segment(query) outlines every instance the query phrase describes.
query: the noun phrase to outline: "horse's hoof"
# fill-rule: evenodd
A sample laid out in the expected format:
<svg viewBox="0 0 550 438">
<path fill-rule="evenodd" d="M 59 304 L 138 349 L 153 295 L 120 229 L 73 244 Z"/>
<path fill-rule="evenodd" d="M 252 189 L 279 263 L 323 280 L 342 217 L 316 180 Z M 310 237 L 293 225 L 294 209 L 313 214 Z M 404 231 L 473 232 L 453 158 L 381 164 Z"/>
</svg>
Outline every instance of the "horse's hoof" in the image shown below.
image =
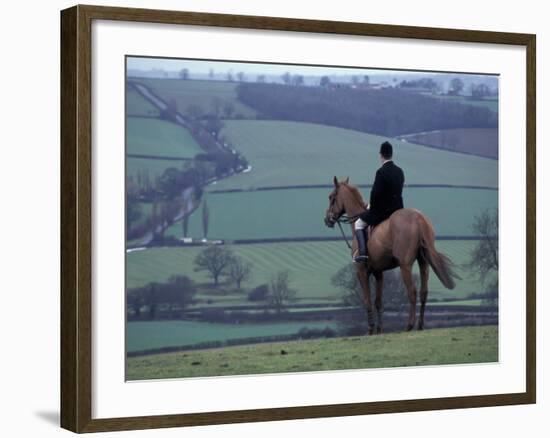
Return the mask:
<svg viewBox="0 0 550 438">
<path fill-rule="evenodd" d="M 377 330 L 377 334 L 381 334 L 383 333 L 383 329 L 380 327 L 378 327 Z"/>
<path fill-rule="evenodd" d="M 368 333 L 369 336 L 374 334 L 374 330 L 373 328 L 369 328 L 367 333 Z"/>
<path fill-rule="evenodd" d="M 420 331 L 424 330 L 424 328 L 421 324 L 420 326 L 419 324 L 418 329 Z"/>
<path fill-rule="evenodd" d="M 414 326 L 409 324 L 406 329 L 406 331 L 411 331 L 413 327 Z"/>
</svg>

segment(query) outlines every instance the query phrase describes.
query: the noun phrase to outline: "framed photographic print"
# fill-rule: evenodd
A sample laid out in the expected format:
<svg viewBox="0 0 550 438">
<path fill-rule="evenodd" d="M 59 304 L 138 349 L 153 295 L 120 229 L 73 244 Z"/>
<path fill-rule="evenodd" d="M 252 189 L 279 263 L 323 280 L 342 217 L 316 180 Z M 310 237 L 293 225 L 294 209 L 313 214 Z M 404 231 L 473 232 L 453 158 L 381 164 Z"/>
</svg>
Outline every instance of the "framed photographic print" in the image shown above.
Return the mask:
<svg viewBox="0 0 550 438">
<path fill-rule="evenodd" d="M 61 12 L 61 235 L 61 426 L 76 432 L 105 431 L 535 403 L 535 35 L 525 34 L 88 6 L 76 6 Z"/>
</svg>

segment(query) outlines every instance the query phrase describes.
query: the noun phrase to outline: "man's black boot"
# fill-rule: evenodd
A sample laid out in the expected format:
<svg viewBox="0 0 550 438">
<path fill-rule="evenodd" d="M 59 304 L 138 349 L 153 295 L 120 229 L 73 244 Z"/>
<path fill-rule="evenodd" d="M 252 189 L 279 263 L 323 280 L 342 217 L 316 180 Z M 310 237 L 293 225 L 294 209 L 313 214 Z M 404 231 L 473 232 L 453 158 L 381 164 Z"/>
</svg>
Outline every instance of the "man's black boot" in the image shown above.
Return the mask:
<svg viewBox="0 0 550 438">
<path fill-rule="evenodd" d="M 358 255 L 353 258 L 354 263 L 363 263 L 368 260 L 367 251 L 367 233 L 366 229 L 355 230 L 356 237 L 358 244 Z"/>
</svg>

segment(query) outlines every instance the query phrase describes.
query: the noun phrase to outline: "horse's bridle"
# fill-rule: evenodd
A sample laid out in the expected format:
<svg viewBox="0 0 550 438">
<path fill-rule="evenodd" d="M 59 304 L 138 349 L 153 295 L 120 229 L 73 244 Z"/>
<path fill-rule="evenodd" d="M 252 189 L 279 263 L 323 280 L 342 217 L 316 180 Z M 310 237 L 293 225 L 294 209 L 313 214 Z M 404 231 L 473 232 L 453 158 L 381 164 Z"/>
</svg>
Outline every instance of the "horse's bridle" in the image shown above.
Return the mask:
<svg viewBox="0 0 550 438">
<path fill-rule="evenodd" d="M 359 216 L 357 215 L 349 217 L 345 214 L 344 210 L 336 217 L 334 216 L 333 209 L 336 197 L 336 193 L 334 197 L 331 201 L 329 208 L 328 223 L 325 224 L 331 228 L 334 227 L 334 224 L 337 224 L 344 240 L 349 249 L 353 249 L 349 242 L 342 227 L 341 223 L 347 224 L 351 224 L 355 222 Z"/>
<path fill-rule="evenodd" d="M 337 223 L 343 238 L 343 239 L 350 250 L 352 249 L 352 247 L 349 242 L 342 227 L 342 223 L 346 224 L 350 224 L 356 221 L 358 217 L 359 216 L 348 217 L 347 215 L 343 215 L 335 221 Z"/>
</svg>

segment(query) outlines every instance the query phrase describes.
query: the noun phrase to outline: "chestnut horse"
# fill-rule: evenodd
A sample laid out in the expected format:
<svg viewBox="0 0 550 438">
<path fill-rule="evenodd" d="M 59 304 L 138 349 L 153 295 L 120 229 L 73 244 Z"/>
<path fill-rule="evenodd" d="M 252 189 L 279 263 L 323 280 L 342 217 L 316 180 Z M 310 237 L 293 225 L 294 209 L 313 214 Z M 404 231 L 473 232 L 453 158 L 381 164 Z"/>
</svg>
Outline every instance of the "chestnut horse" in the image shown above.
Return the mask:
<svg viewBox="0 0 550 438">
<path fill-rule="evenodd" d="M 436 251 L 435 244 L 435 233 L 431 222 L 417 209 L 405 208 L 396 211 L 387 219 L 374 228 L 368 241 L 368 263 L 356 263 L 358 279 L 363 290 L 369 328 L 368 333 L 374 333 L 374 321 L 369 282 L 369 275 L 373 275 L 376 281 L 376 294 L 375 303 L 377 314 L 377 333 L 382 333 L 382 312 L 383 271 L 399 267 L 407 292 L 410 304 L 407 330 L 411 330 L 415 325 L 417 292 L 412 273 L 412 266 L 417 260 L 420 270 L 420 316 L 417 329 L 422 330 L 424 326 L 424 315 L 428 292 L 429 267 L 431 267 L 443 285 L 450 290 L 455 287 L 454 278 L 459 278 L 451 269 L 451 262 L 447 256 Z M 353 235 L 352 254 L 358 249 L 353 222 L 365 208 L 365 203 L 357 187 L 349 184 L 349 178 L 340 182 L 334 176 L 334 188 L 329 197 L 329 205 L 324 220 L 326 225 L 331 228 L 345 216 L 351 225 Z"/>
</svg>

